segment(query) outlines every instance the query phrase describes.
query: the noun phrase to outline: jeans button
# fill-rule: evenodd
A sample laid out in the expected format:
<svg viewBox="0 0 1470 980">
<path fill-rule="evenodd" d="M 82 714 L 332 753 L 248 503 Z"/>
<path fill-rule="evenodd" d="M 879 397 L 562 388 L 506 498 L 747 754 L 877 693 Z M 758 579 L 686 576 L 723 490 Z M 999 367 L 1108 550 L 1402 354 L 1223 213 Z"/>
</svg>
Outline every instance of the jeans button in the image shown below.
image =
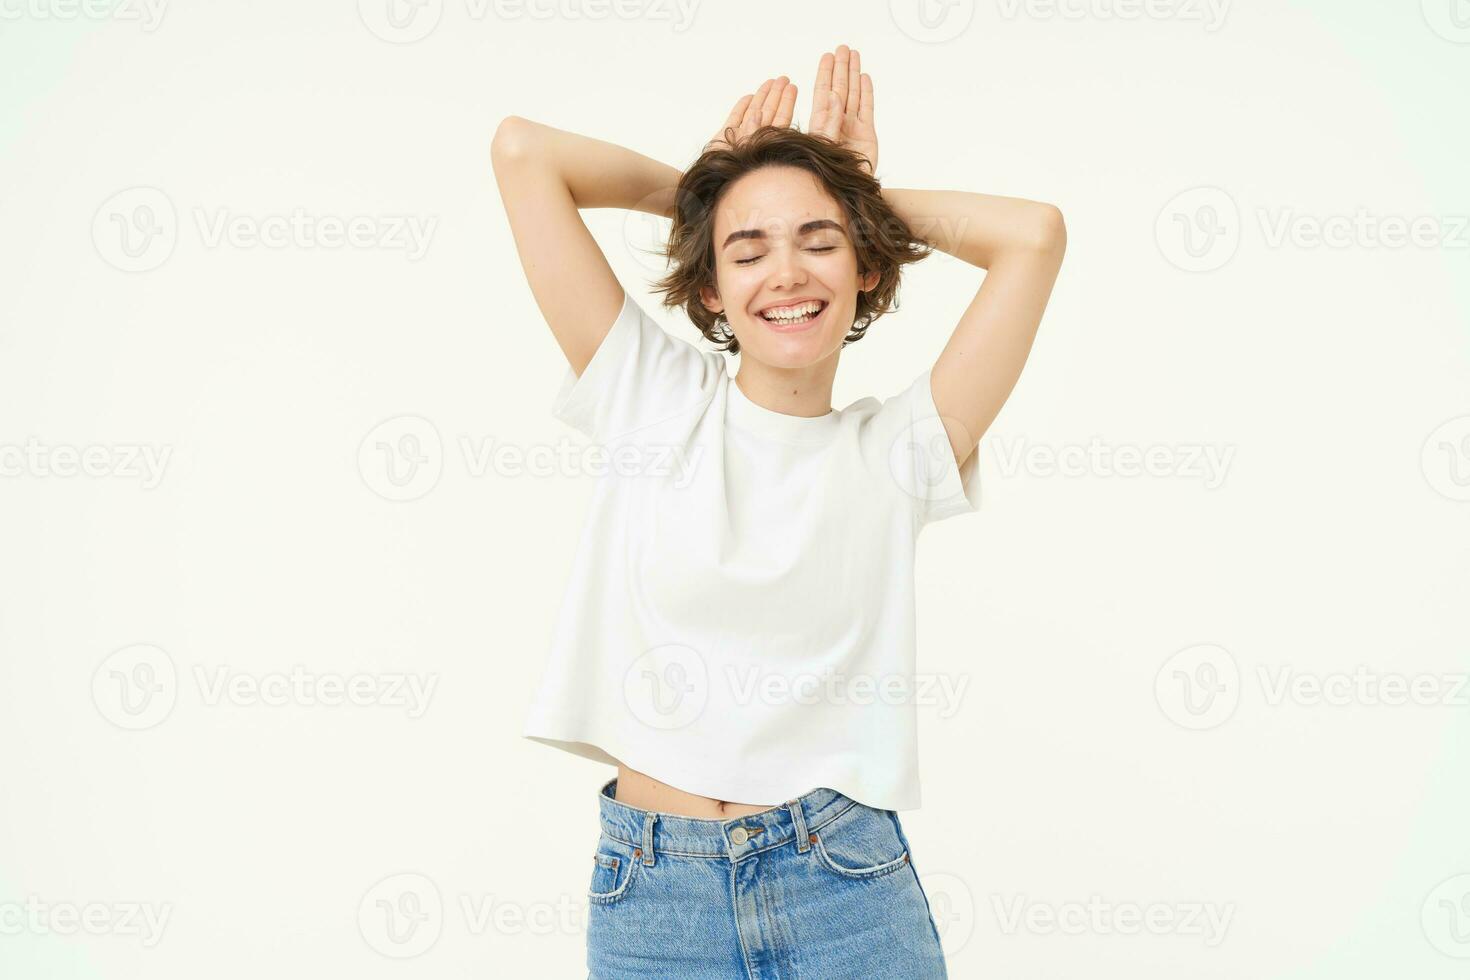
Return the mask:
<svg viewBox="0 0 1470 980">
<path fill-rule="evenodd" d="M 737 826 L 730 832 L 731 841 L 737 845 L 743 845 L 748 841 L 749 835 L 746 829 L 742 826 Z"/>
</svg>

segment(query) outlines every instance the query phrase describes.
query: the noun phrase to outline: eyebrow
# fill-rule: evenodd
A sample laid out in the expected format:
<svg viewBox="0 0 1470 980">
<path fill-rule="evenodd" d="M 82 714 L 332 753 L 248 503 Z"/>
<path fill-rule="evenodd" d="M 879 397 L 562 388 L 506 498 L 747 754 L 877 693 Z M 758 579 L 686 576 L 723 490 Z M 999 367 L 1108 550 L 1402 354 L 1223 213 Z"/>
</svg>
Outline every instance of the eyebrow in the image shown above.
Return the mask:
<svg viewBox="0 0 1470 980">
<path fill-rule="evenodd" d="M 845 231 L 840 224 L 830 219 L 817 219 L 803 223 L 797 230 L 797 237 L 801 237 L 818 230 L 833 229 L 845 235 Z M 729 235 L 721 246 L 722 251 L 734 242 L 747 239 L 766 239 L 766 234 L 762 229 L 756 228 L 737 230 Z"/>
</svg>

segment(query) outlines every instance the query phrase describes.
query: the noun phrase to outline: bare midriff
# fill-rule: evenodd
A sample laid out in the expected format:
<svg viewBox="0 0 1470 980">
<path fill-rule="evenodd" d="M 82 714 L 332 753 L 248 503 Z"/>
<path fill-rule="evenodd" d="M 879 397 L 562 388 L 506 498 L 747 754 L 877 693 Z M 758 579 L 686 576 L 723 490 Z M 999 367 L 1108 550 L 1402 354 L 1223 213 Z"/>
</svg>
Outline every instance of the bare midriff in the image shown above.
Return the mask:
<svg viewBox="0 0 1470 980">
<path fill-rule="evenodd" d="M 762 804 L 721 800 L 689 793 L 675 788 L 619 763 L 615 796 L 615 800 L 642 810 L 706 819 L 727 819 L 744 816 L 773 808 L 779 804 Z"/>
</svg>

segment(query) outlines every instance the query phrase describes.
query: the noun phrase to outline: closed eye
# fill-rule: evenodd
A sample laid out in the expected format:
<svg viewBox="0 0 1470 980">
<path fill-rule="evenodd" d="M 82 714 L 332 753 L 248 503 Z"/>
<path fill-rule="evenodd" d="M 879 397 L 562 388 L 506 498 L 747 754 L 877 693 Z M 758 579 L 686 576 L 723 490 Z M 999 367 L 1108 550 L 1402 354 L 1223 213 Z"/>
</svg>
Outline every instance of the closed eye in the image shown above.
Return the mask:
<svg viewBox="0 0 1470 980">
<path fill-rule="evenodd" d="M 807 250 L 821 253 L 829 252 L 836 249 L 837 246 L 824 246 L 822 247 L 814 247 Z M 763 256 L 757 256 L 748 258 L 735 260 L 735 264 L 742 265 L 753 263 Z"/>
</svg>

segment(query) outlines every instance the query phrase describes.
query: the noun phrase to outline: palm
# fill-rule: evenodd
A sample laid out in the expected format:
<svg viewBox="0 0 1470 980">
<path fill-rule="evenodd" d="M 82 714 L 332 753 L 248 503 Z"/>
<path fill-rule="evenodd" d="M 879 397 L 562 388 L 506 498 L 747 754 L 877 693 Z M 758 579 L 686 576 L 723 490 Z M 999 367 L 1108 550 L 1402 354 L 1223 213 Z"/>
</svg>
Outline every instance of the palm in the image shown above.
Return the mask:
<svg viewBox="0 0 1470 980">
<path fill-rule="evenodd" d="M 839 45 L 835 53 L 824 53 L 819 63 L 813 94 L 813 106 L 809 132 L 827 137 L 859 153 L 867 160 L 870 173 L 875 173 L 878 156 L 877 138 L 873 120 L 873 91 L 871 77 L 861 72 L 860 54 L 844 45 Z"/>
</svg>

